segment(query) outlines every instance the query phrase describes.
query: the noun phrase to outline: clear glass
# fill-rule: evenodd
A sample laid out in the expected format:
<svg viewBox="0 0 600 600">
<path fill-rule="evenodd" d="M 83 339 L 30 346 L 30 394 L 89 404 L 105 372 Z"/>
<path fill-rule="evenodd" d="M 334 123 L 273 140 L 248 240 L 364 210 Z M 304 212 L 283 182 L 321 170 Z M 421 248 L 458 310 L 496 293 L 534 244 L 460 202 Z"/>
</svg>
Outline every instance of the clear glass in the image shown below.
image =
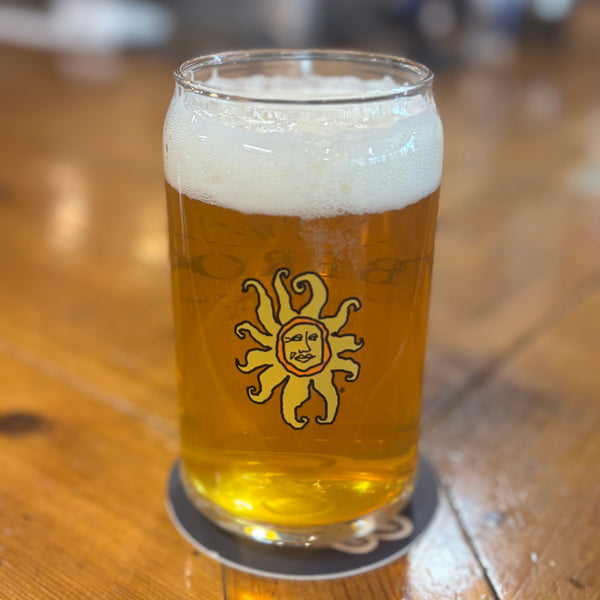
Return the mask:
<svg viewBox="0 0 600 600">
<path fill-rule="evenodd" d="M 186 491 L 200 511 L 226 529 L 266 543 L 319 546 L 347 537 L 366 535 L 410 499 L 416 474 L 422 376 L 442 155 L 442 130 L 431 90 L 433 76 L 426 67 L 404 59 L 354 52 L 272 50 L 221 54 L 187 61 L 175 72 L 176 88 L 164 125 L 164 151 L 172 273 L 183 481 Z"/>
</svg>

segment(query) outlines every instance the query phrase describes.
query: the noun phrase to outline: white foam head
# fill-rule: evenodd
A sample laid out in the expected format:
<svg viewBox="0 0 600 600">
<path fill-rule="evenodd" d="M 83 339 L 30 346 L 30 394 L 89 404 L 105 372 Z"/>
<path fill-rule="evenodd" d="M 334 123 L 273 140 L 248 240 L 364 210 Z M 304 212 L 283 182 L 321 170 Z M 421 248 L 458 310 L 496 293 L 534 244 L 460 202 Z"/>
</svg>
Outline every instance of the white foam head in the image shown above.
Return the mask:
<svg viewBox="0 0 600 600">
<path fill-rule="evenodd" d="M 411 204 L 435 191 L 440 185 L 442 156 L 442 127 L 431 96 L 420 95 L 373 101 L 324 104 L 273 103 L 273 99 L 311 100 L 315 97 L 337 99 L 360 95 L 380 94 L 398 86 L 391 78 L 364 80 L 353 77 L 329 77 L 310 75 L 305 77 L 263 76 L 229 79 L 214 77 L 207 83 L 222 91 L 235 90 L 238 95 L 253 95 L 253 102 L 208 97 L 178 86 L 166 117 L 164 133 L 164 157 L 166 178 L 169 184 L 190 197 L 247 213 L 300 216 L 306 218 L 382 212 Z"/>
</svg>

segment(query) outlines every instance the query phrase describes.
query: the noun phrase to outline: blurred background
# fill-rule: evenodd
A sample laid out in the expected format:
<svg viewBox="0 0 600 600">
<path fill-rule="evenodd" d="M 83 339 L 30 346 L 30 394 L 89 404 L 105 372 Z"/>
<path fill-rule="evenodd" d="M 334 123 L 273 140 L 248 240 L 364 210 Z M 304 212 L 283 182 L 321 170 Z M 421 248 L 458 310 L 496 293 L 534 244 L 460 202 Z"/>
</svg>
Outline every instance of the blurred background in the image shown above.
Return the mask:
<svg viewBox="0 0 600 600">
<path fill-rule="evenodd" d="M 82 53 L 108 56 L 125 51 L 149 51 L 163 53 L 175 60 L 228 49 L 255 47 L 348 47 L 404 55 L 425 62 L 439 70 L 471 62 L 499 64 L 510 60 L 521 41 L 530 38 L 555 40 L 576 8 L 577 0 L 62 0 L 1 0 L 0 5 L 0 43 L 44 49 L 65 53 Z"/>
</svg>

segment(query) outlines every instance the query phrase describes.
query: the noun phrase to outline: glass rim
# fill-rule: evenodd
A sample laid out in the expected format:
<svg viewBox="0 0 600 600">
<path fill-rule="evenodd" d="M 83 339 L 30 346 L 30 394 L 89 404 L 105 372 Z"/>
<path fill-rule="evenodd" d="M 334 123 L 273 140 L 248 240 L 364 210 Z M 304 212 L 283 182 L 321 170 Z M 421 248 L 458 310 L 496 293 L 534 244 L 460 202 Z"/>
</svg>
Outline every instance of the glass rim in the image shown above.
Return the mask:
<svg viewBox="0 0 600 600">
<path fill-rule="evenodd" d="M 175 82 L 186 90 L 215 99 L 252 103 L 299 105 L 350 104 L 369 102 L 378 102 L 423 94 L 431 88 L 434 76 L 433 72 L 426 66 L 410 59 L 391 55 L 348 50 L 296 49 L 258 49 L 260 50 L 232 51 L 201 56 L 184 61 L 174 72 Z M 251 94 L 238 94 L 193 80 L 190 75 L 197 71 L 223 66 L 247 63 L 249 64 L 276 60 L 283 61 L 335 61 L 383 67 L 394 70 L 409 72 L 419 78 L 413 83 L 406 82 L 395 87 L 384 91 L 370 91 L 336 97 L 320 97 L 302 99 L 267 97 Z"/>
</svg>

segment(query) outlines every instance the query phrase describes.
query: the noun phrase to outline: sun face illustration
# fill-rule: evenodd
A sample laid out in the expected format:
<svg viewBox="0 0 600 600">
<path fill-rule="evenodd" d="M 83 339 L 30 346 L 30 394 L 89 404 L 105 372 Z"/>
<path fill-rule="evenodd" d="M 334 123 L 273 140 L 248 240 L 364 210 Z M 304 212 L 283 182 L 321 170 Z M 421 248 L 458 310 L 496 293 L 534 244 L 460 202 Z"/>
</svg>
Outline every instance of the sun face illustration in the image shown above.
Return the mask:
<svg viewBox="0 0 600 600">
<path fill-rule="evenodd" d="M 297 312 L 293 307 L 290 293 L 282 279 L 290 274 L 287 269 L 279 269 L 274 275 L 272 284 L 278 303 L 278 309 L 276 314 L 272 299 L 261 282 L 255 279 L 246 279 L 242 286 L 244 293 L 253 287 L 258 296 L 256 314 L 263 331 L 248 321 L 235 325 L 235 334 L 242 339 L 247 333 L 263 347 L 249 350 L 245 355 L 245 365 L 236 359 L 236 366 L 242 373 L 249 373 L 257 369 L 263 369 L 258 375 L 258 386 L 248 386 L 247 395 L 253 402 L 263 403 L 270 399 L 278 387 L 282 385 L 281 400 L 281 412 L 283 420 L 294 429 L 302 429 L 310 420 L 305 416 L 298 418 L 297 409 L 311 397 L 311 388 L 322 397 L 325 403 L 325 416 L 316 418 L 317 424 L 330 424 L 334 422 L 339 408 L 339 393 L 334 381 L 334 371 L 346 372 L 346 381 L 355 381 L 359 376 L 360 364 L 352 359 L 339 356 L 344 352 L 355 352 L 363 346 L 363 341 L 352 334 L 338 335 L 349 319 L 351 309 L 355 311 L 360 310 L 361 304 L 357 298 L 348 298 L 342 302 L 333 316 L 325 317 L 321 314 L 327 302 L 328 288 L 318 273 L 308 272 L 296 276 L 291 282 L 291 288 L 297 295 L 309 290 L 312 296 Z"/>
</svg>

